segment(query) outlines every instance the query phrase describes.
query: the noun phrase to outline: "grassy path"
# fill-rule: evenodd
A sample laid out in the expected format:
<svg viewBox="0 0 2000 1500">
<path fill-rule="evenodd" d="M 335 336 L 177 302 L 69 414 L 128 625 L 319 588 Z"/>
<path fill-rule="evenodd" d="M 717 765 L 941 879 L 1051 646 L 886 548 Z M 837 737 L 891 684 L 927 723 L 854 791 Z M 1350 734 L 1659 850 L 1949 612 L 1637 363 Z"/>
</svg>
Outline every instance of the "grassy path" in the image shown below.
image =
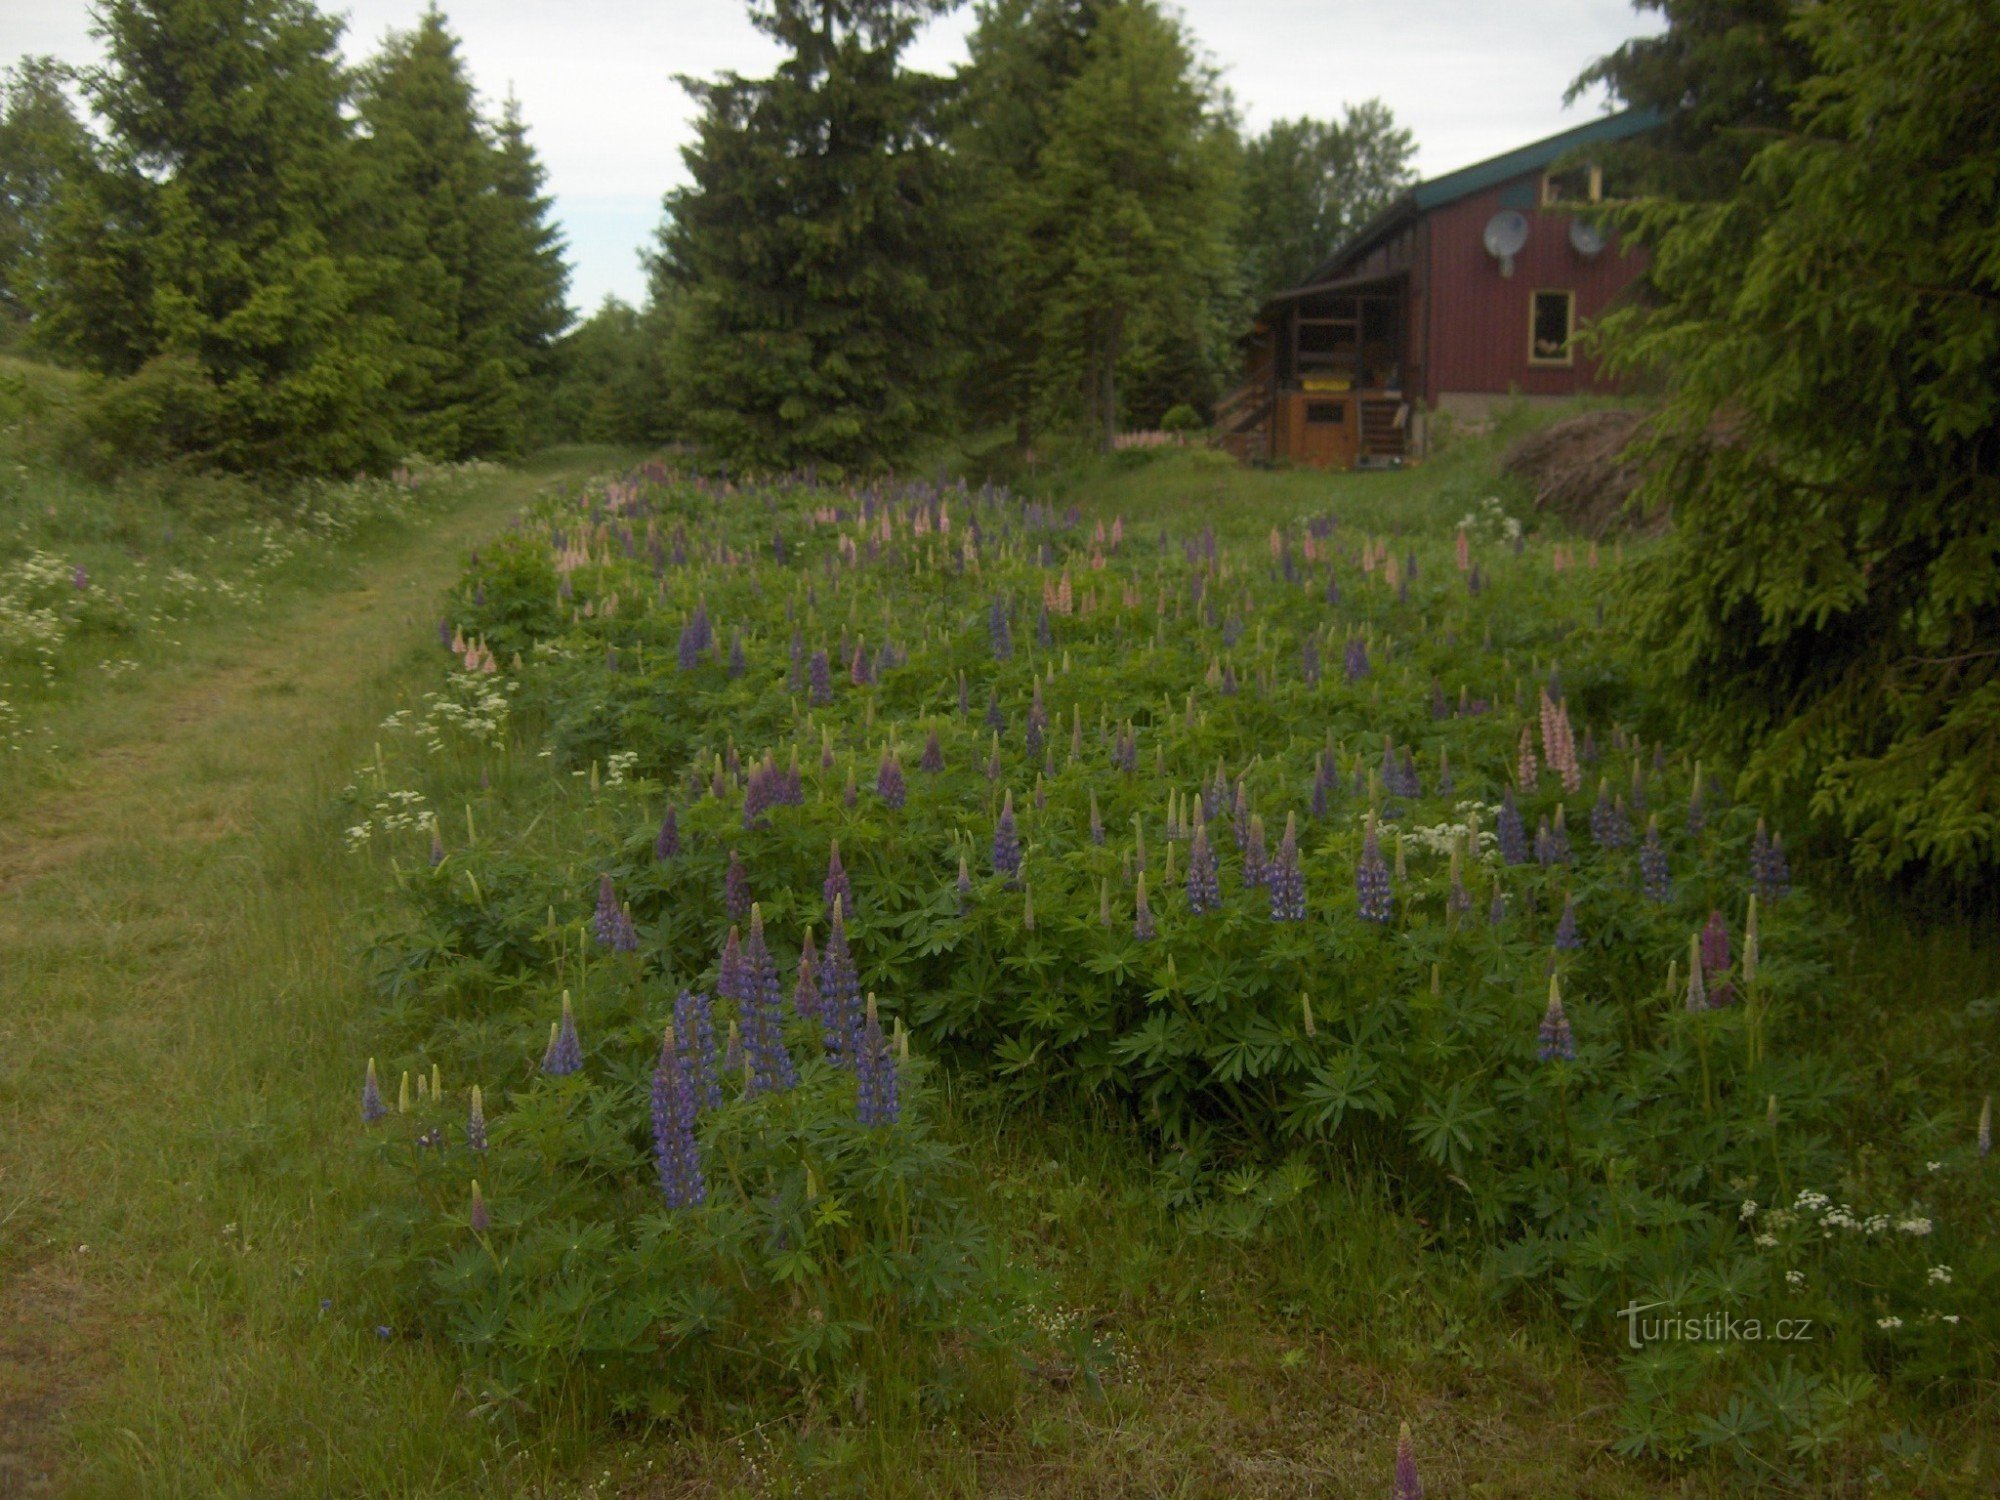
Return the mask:
<svg viewBox="0 0 2000 1500">
<path fill-rule="evenodd" d="M 194 642 L 188 668 L 79 713 L 68 742 L 83 745 L 60 790 L 0 811 L 0 1494 L 437 1494 L 497 1464 L 493 1435 L 454 1405 L 449 1376 L 322 1309 L 324 1266 L 353 1206 L 348 1152 L 358 1071 L 351 919 L 371 878 L 346 858 L 323 810 L 369 747 L 374 726 L 436 668 L 435 603 L 468 546 L 493 532 L 541 484 L 582 471 L 586 456 L 572 455 L 495 481 L 423 529 L 380 540 L 344 579 Z M 514 1487 L 534 1479 L 515 1459 L 507 1469 Z"/>
</svg>

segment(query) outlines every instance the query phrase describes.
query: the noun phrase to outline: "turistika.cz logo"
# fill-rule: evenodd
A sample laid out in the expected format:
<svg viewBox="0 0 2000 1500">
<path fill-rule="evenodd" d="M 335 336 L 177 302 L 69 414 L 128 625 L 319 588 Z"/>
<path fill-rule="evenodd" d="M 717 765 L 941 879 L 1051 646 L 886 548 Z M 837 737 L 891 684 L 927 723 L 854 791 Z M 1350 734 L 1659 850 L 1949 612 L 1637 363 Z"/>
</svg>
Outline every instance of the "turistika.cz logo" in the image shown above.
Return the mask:
<svg viewBox="0 0 2000 1500">
<path fill-rule="evenodd" d="M 1728 1312 L 1712 1311 L 1693 1317 L 1671 1312 L 1649 1317 L 1644 1315 L 1670 1305 L 1662 1301 L 1648 1304 L 1630 1304 L 1616 1314 L 1626 1321 L 1629 1348 L 1639 1349 L 1650 1343 L 1677 1341 L 1705 1343 L 1738 1342 L 1807 1342 L 1815 1338 L 1815 1320 L 1808 1318 L 1782 1318 L 1769 1323 L 1754 1317 L 1739 1317 Z"/>
</svg>

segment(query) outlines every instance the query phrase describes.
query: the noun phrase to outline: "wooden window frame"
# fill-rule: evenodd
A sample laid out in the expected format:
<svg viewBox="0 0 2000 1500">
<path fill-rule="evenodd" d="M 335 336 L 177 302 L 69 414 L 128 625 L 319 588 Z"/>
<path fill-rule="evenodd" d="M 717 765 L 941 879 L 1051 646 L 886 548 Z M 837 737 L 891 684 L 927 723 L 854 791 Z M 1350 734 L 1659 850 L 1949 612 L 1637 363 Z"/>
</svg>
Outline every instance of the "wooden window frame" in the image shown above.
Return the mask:
<svg viewBox="0 0 2000 1500">
<path fill-rule="evenodd" d="M 1545 172 L 1541 179 L 1540 206 L 1546 208 L 1579 201 L 1575 199 L 1564 199 L 1554 190 L 1556 177 L 1563 174 Z M 1587 165 L 1587 185 L 1585 201 L 1595 204 L 1603 201 L 1603 177 L 1601 167 L 1595 162 Z"/>
<path fill-rule="evenodd" d="M 1553 288 L 1531 289 L 1529 301 L 1529 313 L 1527 337 L 1528 362 L 1531 367 L 1548 369 L 1573 368 L 1575 359 L 1574 345 L 1576 333 L 1576 294 L 1573 289 Z M 1544 296 L 1559 296 L 1565 298 L 1567 309 L 1566 328 L 1563 354 L 1558 357 L 1538 356 L 1535 346 L 1537 303 Z"/>
</svg>

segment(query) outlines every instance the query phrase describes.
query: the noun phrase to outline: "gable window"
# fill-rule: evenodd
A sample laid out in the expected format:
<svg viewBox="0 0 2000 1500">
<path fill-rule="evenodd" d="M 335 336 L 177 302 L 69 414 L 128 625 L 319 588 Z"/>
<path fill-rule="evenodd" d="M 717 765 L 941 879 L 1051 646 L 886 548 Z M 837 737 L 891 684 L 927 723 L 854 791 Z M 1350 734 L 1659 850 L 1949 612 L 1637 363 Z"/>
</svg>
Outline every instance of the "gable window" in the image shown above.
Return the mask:
<svg viewBox="0 0 2000 1500">
<path fill-rule="evenodd" d="M 1563 171 L 1546 173 L 1542 181 L 1542 206 L 1602 201 L 1603 196 L 1603 179 L 1601 169 L 1594 163 Z"/>
<path fill-rule="evenodd" d="M 1532 293 L 1529 362 L 1533 366 L 1570 366 L 1573 362 L 1572 338 L 1574 331 L 1574 293 L 1566 290 L 1539 290 Z"/>
</svg>

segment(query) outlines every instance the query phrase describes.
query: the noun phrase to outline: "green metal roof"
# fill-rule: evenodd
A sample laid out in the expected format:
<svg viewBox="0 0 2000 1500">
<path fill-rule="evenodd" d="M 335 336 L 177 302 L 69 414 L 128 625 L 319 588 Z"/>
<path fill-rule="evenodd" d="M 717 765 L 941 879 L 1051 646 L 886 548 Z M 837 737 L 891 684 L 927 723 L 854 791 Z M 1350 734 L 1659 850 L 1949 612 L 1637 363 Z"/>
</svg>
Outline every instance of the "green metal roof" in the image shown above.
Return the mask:
<svg viewBox="0 0 2000 1500">
<path fill-rule="evenodd" d="M 1641 109 L 1605 116 L 1490 159 L 1418 184 L 1409 193 L 1415 207 L 1425 211 L 1453 202 L 1513 178 L 1545 167 L 1578 147 L 1622 140 L 1656 127 L 1664 119 L 1656 110 Z"/>
<path fill-rule="evenodd" d="M 1659 126 L 1665 118 L 1657 111 L 1646 107 L 1604 116 L 1506 153 L 1415 185 L 1325 258 L 1301 284 L 1306 287 L 1327 282 L 1338 267 L 1371 247 L 1375 242 L 1414 217 L 1528 173 L 1541 170 L 1579 147 L 1623 140 Z"/>
</svg>

